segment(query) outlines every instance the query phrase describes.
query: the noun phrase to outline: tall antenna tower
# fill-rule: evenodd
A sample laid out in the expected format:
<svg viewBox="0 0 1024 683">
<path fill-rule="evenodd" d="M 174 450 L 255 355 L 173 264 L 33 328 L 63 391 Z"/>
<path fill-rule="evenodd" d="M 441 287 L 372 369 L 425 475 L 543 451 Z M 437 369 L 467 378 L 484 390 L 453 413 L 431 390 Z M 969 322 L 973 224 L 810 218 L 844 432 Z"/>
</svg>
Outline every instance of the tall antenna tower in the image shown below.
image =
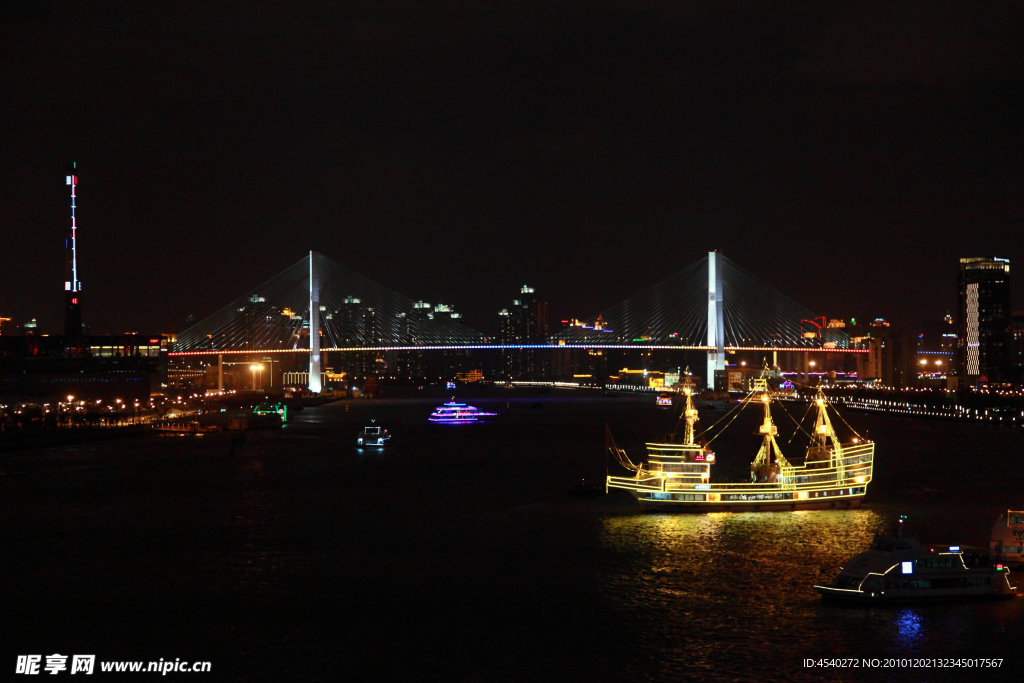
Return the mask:
<svg viewBox="0 0 1024 683">
<path fill-rule="evenodd" d="M 70 225 L 66 233 L 65 250 L 65 337 L 80 337 L 83 333 L 83 328 L 80 297 L 81 283 L 78 278 L 77 249 L 76 201 L 77 177 L 76 162 L 72 162 L 66 177 L 66 185 L 70 187 L 70 195 L 71 217 Z"/>
</svg>

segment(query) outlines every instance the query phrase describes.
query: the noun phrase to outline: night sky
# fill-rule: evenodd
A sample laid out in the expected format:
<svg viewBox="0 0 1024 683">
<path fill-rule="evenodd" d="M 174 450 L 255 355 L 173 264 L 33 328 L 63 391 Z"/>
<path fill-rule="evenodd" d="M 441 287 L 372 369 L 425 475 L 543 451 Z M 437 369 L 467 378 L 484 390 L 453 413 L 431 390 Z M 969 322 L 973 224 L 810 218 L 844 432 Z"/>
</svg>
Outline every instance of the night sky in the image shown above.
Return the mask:
<svg viewBox="0 0 1024 683">
<path fill-rule="evenodd" d="M 970 254 L 1012 259 L 1015 309 L 1024 309 L 1024 143 L 1024 7 L 1018 2 L 645 2 L 308 2 L 204 2 L 6 2 L 0 10 L 1 313 L 18 324 L 33 316 L 48 333 L 62 329 L 64 231 L 69 222 L 65 166 L 78 162 L 83 314 L 90 333 L 180 331 L 188 314 L 200 319 L 296 262 L 311 248 L 411 298 L 452 304 L 476 328 L 493 332 L 496 315 L 526 282 L 550 302 L 552 319 L 597 314 L 716 250 L 822 316 L 890 319 L 911 326 L 955 310 L 957 259 Z"/>
</svg>

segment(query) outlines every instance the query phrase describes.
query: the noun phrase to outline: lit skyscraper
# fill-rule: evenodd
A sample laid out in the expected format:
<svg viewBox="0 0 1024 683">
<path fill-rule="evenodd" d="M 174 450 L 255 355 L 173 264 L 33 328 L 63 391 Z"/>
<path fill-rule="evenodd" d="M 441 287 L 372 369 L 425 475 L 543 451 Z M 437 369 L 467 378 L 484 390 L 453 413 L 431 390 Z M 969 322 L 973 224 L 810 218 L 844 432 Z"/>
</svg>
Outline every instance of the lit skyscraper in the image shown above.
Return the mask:
<svg viewBox="0 0 1024 683">
<path fill-rule="evenodd" d="M 548 334 L 548 303 L 536 295 L 534 288 L 524 284 L 519 291 L 520 298 L 513 300 L 511 309 L 504 309 L 499 312 L 499 341 L 504 344 L 520 343 L 526 345 L 540 344 L 546 341 Z M 527 377 L 538 378 L 547 376 L 546 361 L 535 354 L 533 350 L 524 349 L 515 352 L 507 351 L 503 353 L 503 371 L 507 377 Z"/>
<path fill-rule="evenodd" d="M 1004 380 L 1008 370 L 1008 330 L 1010 322 L 1010 285 L 1009 280 L 1010 264 L 1008 259 L 989 257 L 966 257 L 960 259 L 958 286 L 959 364 L 962 381 L 967 384 Z"/>
</svg>

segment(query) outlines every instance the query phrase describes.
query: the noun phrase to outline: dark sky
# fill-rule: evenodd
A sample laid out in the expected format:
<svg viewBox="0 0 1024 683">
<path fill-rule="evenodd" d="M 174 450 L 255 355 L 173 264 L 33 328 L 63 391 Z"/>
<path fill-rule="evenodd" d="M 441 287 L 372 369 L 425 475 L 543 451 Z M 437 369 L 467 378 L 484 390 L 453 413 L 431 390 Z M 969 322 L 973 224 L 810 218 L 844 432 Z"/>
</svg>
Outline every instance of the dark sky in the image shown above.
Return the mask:
<svg viewBox="0 0 1024 683">
<path fill-rule="evenodd" d="M 84 314 L 91 332 L 180 330 L 187 314 L 201 318 L 302 258 L 312 248 L 410 297 L 453 304 L 471 324 L 491 332 L 495 315 L 527 282 L 550 301 L 552 318 L 594 315 L 716 250 L 822 316 L 884 317 L 911 325 L 955 311 L 957 258 L 989 254 L 1013 260 L 1015 308 L 1024 308 L 1023 244 L 1024 8 L 1019 2 L 647 2 L 308 2 L 6 2 L 0 27 L 0 222 L 0 314 L 56 333 L 62 327 L 63 235 L 69 220 L 65 166 L 77 160 Z"/>
</svg>

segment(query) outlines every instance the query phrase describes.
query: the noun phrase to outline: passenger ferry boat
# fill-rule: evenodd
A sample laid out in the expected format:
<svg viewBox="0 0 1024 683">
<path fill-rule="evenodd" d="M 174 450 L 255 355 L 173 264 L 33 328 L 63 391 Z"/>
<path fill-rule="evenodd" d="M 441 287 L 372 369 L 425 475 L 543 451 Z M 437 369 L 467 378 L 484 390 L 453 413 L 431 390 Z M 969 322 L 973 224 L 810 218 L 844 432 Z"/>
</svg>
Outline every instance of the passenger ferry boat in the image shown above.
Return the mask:
<svg viewBox="0 0 1024 683">
<path fill-rule="evenodd" d="M 386 429 L 376 424 L 376 420 L 371 420 L 371 424 L 363 427 L 357 437 L 357 446 L 383 447 L 387 445 L 391 438 L 390 432 Z"/>
<path fill-rule="evenodd" d="M 895 602 L 936 599 L 1013 598 L 1017 588 L 1011 584 L 1010 569 L 1006 564 L 991 561 L 984 549 L 970 549 L 957 546 L 922 546 L 917 539 L 908 538 L 898 535 L 876 535 L 870 548 L 846 561 L 831 584 L 813 586 L 826 599 L 852 602 L 871 603 Z"/>
<path fill-rule="evenodd" d="M 709 447 L 696 442 L 695 425 L 699 418 L 692 401 L 692 388 L 684 388 L 686 403 L 682 416 L 686 425 L 682 443 L 647 443 L 646 463 L 634 464 L 606 430 L 608 452 L 624 469 L 633 472 L 632 476 L 606 475 L 606 489 L 625 489 L 634 495 L 644 509 L 664 511 L 750 511 L 791 510 L 858 507 L 872 478 L 874 443 L 856 438 L 853 443 L 841 444 L 827 412 L 828 404 L 820 388 L 814 403 L 818 413 L 802 464 L 794 464 L 785 457 L 776 441 L 778 431 L 771 414 L 772 395 L 766 378 L 754 379 L 753 390 L 732 409 L 739 410 L 757 401 L 763 404 L 763 421 L 759 429 L 763 444 L 750 465 L 751 479 L 746 482 L 714 482 L 710 473 L 717 456 Z"/>
<path fill-rule="evenodd" d="M 428 419 L 432 422 L 442 424 L 454 424 L 475 423 L 482 417 L 492 417 L 497 413 L 481 411 L 476 407 L 452 400 L 443 404 L 435 409 Z"/>
</svg>

